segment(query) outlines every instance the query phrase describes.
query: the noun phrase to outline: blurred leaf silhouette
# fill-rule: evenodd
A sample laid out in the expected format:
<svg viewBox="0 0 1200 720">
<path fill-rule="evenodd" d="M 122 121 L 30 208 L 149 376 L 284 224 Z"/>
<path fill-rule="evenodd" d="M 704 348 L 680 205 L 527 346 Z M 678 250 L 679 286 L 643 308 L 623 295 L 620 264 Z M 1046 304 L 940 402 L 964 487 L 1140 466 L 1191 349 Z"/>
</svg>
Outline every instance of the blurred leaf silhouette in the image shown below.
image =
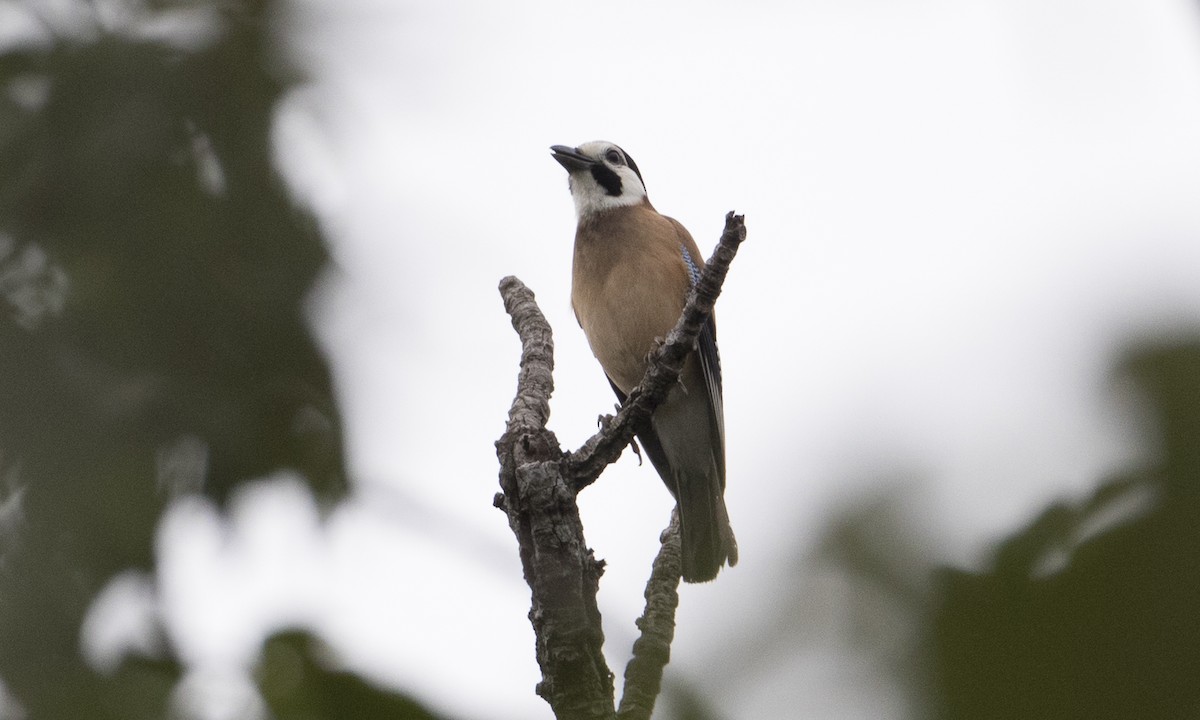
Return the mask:
<svg viewBox="0 0 1200 720">
<path fill-rule="evenodd" d="M 161 718 L 181 669 L 175 660 L 131 658 L 111 676 L 101 676 L 80 659 L 80 625 L 92 599 L 119 571 L 151 568 L 155 527 L 167 503 L 182 493 L 204 493 L 222 504 L 239 485 L 281 467 L 297 471 L 321 500 L 334 502 L 344 491 L 341 427 L 328 368 L 304 319 L 306 298 L 327 262 L 326 246 L 311 217 L 294 206 L 272 163 L 271 128 L 277 102 L 291 82 L 277 43 L 275 5 L 264 0 L 122 3 L 117 27 L 100 28 L 101 3 L 41 5 L 55 20 L 41 19 L 46 34 L 0 47 L 0 679 L 28 718 Z"/>
<path fill-rule="evenodd" d="M 948 570 L 941 575 L 941 595 L 929 623 L 938 718 L 961 718 L 1180 718 L 1200 716 L 1200 576 L 1194 569 L 1200 554 L 1200 462 L 1200 342 L 1180 342 L 1136 351 L 1123 364 L 1123 371 L 1144 394 L 1161 442 L 1161 460 L 1157 466 L 1142 468 L 1104 483 L 1080 507 L 1057 503 L 998 547 L 992 569 L 975 573 Z"/>
<path fill-rule="evenodd" d="M 1052 503 L 1026 526 L 998 543 L 985 567 L 974 571 L 945 567 L 932 569 L 912 540 L 921 536 L 918 521 L 899 511 L 898 497 L 861 504 L 830 523 L 818 555 L 841 570 L 853 587 L 856 620 L 877 620 L 862 645 L 885 661 L 884 669 L 909 689 L 913 716 L 953 720 L 1095 720 L 1137 718 L 1161 720 L 1200 717 L 1200 578 L 1195 571 L 1200 545 L 1200 339 L 1136 347 L 1122 364 L 1117 377 L 1142 391 L 1151 436 L 1158 437 L 1159 462 L 1101 482 L 1087 499 Z M 906 638 L 901 646 L 888 642 L 898 634 Z"/>
<path fill-rule="evenodd" d="M 381 690 L 348 673 L 328 670 L 318 662 L 319 651 L 311 637 L 301 632 L 284 632 L 269 638 L 265 648 L 263 662 L 258 674 L 261 691 L 274 717 L 292 720 L 335 720 L 341 718 L 353 718 L 357 720 L 437 720 L 437 716 L 412 701 Z"/>
<path fill-rule="evenodd" d="M 683 682 L 676 681 L 668 684 L 664 689 L 660 701 L 656 706 L 654 718 L 661 716 L 677 720 L 722 720 L 722 716 L 717 713 L 703 693 Z"/>
</svg>

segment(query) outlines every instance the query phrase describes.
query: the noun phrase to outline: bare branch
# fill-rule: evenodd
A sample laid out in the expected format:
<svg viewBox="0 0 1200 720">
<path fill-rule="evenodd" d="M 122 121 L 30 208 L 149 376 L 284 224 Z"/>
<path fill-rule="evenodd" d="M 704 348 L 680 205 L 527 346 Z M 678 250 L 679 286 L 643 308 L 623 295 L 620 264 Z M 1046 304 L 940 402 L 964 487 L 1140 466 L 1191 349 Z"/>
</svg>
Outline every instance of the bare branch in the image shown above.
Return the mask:
<svg viewBox="0 0 1200 720">
<path fill-rule="evenodd" d="M 497 443 L 502 493 L 495 502 L 504 509 L 519 546 L 524 575 L 533 595 L 529 616 L 535 632 L 537 658 L 544 677 L 536 691 L 547 700 L 559 720 L 607 719 L 613 717 L 613 676 L 604 659 L 601 618 L 596 601 L 603 563 L 595 560 L 585 541 L 574 489 L 562 477 L 562 452 L 554 435 L 545 428 L 552 389 L 553 345 L 551 329 L 537 306 L 532 293 L 516 278 L 506 277 L 499 287 L 522 343 L 521 367 L 516 394 L 505 433 Z"/>
<path fill-rule="evenodd" d="M 509 276 L 502 279 L 499 286 L 506 309 L 522 342 L 521 369 L 518 379 L 518 390 L 509 414 L 509 429 L 516 427 L 526 430 L 545 428 L 549 415 L 549 400 L 553 390 L 554 347 L 552 330 L 538 306 L 533 293 L 517 277 Z"/>
<path fill-rule="evenodd" d="M 660 690 L 663 671 L 670 658 L 670 646 L 673 639 L 681 569 L 681 547 L 679 513 L 675 508 L 668 528 L 662 533 L 662 546 L 653 564 L 652 572 L 645 591 L 646 604 L 644 613 L 636 622 L 642 635 L 634 642 L 633 655 L 626 668 L 624 692 L 617 715 L 618 720 L 650 720 Z"/>
</svg>

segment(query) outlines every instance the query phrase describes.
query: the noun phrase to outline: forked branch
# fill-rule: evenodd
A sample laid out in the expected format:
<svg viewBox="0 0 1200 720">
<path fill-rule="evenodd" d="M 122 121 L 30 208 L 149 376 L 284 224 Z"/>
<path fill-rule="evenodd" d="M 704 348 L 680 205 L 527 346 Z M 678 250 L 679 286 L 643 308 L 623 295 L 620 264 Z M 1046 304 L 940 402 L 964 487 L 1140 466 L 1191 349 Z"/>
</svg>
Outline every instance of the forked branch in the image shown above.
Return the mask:
<svg viewBox="0 0 1200 720">
<path fill-rule="evenodd" d="M 646 589 L 647 609 L 638 622 L 641 635 L 634 645 L 634 655 L 626 669 L 626 690 L 618 714 L 615 710 L 613 676 L 602 655 L 603 631 L 596 598 L 604 563 L 595 559 L 586 543 L 576 501 L 578 491 L 595 481 L 607 465 L 616 460 L 673 386 L 721 290 L 729 265 L 746 234 L 743 217 L 729 212 L 720 242 L 692 291 L 677 325 L 650 355 L 646 374 L 614 417 L 606 415 L 601 430 L 574 453 L 564 453 L 553 434 L 546 427 L 553 384 L 553 335 L 531 291 L 514 276 L 501 280 L 500 293 L 522 345 L 517 392 L 510 410 L 506 431 L 497 442 L 501 489 L 493 503 L 505 512 L 518 543 L 525 578 L 531 589 L 532 605 L 529 616 L 535 633 L 537 657 L 543 678 L 536 690 L 551 706 L 558 719 L 649 719 L 669 656 L 680 575 L 678 519 L 674 514 Z"/>
</svg>

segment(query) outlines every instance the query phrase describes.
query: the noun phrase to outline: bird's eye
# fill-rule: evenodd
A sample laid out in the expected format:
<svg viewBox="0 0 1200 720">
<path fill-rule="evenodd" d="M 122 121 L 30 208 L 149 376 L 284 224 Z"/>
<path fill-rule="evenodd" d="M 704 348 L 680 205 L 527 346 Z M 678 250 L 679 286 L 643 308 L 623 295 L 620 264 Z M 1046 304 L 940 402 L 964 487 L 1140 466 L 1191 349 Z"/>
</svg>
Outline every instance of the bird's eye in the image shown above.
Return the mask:
<svg viewBox="0 0 1200 720">
<path fill-rule="evenodd" d="M 619 165 L 623 164 L 623 158 L 619 151 L 615 149 L 609 149 L 605 154 L 605 158 L 610 164 Z"/>
</svg>

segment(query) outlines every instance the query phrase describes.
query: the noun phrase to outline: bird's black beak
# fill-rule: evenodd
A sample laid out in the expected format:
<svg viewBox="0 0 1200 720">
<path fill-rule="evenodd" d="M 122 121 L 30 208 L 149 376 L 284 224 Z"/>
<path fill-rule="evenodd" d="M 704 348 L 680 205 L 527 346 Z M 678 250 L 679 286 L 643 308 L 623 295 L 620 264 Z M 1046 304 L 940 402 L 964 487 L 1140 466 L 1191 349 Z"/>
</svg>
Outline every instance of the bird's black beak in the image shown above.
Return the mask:
<svg viewBox="0 0 1200 720">
<path fill-rule="evenodd" d="M 551 147 L 554 159 L 558 162 L 569 172 L 582 169 L 589 167 L 595 163 L 595 161 L 580 153 L 577 148 L 560 145 L 555 145 Z"/>
</svg>

